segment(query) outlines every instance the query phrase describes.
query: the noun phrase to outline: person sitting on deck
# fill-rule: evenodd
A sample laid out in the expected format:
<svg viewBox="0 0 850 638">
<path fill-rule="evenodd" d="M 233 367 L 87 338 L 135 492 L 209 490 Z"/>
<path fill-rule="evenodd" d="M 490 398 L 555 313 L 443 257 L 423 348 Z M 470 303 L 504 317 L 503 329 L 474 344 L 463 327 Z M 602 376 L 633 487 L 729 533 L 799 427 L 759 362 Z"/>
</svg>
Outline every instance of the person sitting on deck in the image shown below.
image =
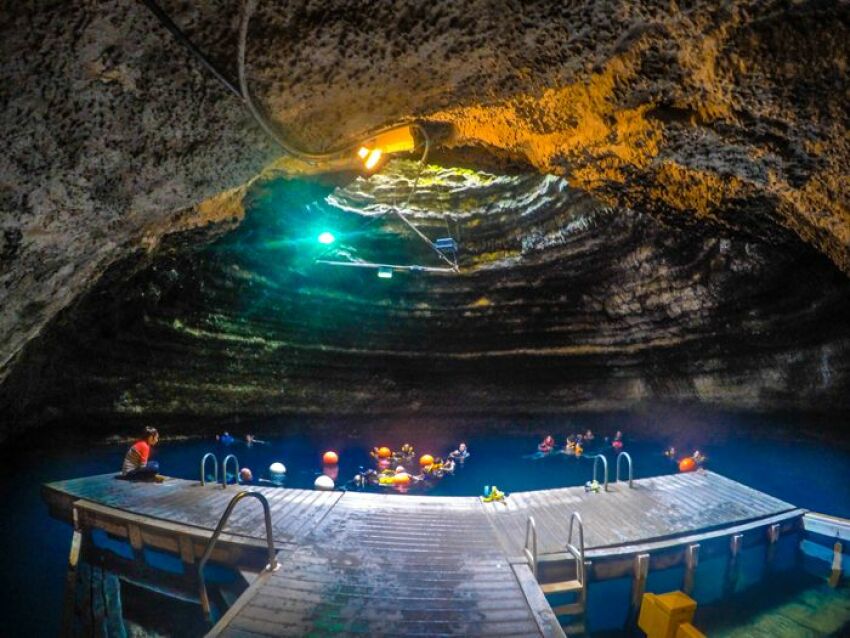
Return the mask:
<svg viewBox="0 0 850 638">
<path fill-rule="evenodd" d="M 140 481 L 156 481 L 161 482 L 162 478 L 158 476 L 159 466 L 157 462 L 149 460 L 151 448 L 158 443 L 159 437 L 157 429 L 152 427 L 146 427 L 142 437 L 130 447 L 125 455 L 122 467 L 121 477 L 127 480 Z"/>
</svg>

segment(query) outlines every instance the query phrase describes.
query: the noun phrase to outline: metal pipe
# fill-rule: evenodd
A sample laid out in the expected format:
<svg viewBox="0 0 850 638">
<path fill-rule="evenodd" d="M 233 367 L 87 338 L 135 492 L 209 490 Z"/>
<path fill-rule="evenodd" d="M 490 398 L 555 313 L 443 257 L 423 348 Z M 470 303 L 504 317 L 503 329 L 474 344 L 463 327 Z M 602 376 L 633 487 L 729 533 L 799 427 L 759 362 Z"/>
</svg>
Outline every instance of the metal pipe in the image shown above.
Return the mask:
<svg viewBox="0 0 850 638">
<path fill-rule="evenodd" d="M 267 500 L 262 493 L 255 491 L 241 491 L 234 496 L 229 503 L 210 539 L 200 560 L 198 570 L 201 603 L 207 619 L 211 622 L 211 609 L 206 587 L 204 573 L 204 568 L 214 548 L 216 543 L 236 504 L 245 497 L 252 497 L 258 499 L 263 507 L 268 549 L 268 563 L 265 571 L 276 571 L 280 566 L 276 558 L 272 535 L 270 508 Z"/>
<path fill-rule="evenodd" d="M 227 489 L 227 471 L 228 461 L 232 458 L 235 465 L 235 480 L 238 485 L 238 483 L 240 470 L 238 460 L 234 454 L 230 454 L 224 459 L 222 467 L 222 485 L 223 489 Z"/>
<path fill-rule="evenodd" d="M 629 488 L 633 488 L 633 473 L 632 460 L 630 456 L 627 452 L 620 452 L 617 457 L 616 464 L 616 474 L 615 483 L 618 483 L 620 480 L 620 475 L 621 459 L 624 458 L 627 460 L 628 466 L 628 478 Z"/>
<path fill-rule="evenodd" d="M 525 554 L 530 563 L 534 577 L 537 578 L 538 572 L 538 553 L 537 532 L 535 519 L 529 515 L 527 523 L 524 551 Z M 531 551 L 529 551 L 529 536 L 531 537 L 532 545 Z"/>
<path fill-rule="evenodd" d="M 216 455 L 212 453 L 206 453 L 203 457 L 201 461 L 200 470 L 200 480 L 201 486 L 204 486 L 206 482 L 205 477 L 205 465 L 208 458 L 212 458 L 214 463 L 214 482 L 218 482 L 218 461 Z"/>
<path fill-rule="evenodd" d="M 608 469 L 607 458 L 603 454 L 599 454 L 594 457 L 593 474 L 593 481 L 597 481 L 597 466 L 600 459 L 603 465 L 604 473 L 604 491 L 608 492 Z"/>
<path fill-rule="evenodd" d="M 436 267 L 413 265 L 405 265 L 383 264 L 371 262 L 355 262 L 317 259 L 315 263 L 334 266 L 350 267 L 375 269 L 384 268 L 389 268 L 400 271 L 420 272 L 438 272 L 453 273 L 458 271 L 454 268 Z"/>
</svg>

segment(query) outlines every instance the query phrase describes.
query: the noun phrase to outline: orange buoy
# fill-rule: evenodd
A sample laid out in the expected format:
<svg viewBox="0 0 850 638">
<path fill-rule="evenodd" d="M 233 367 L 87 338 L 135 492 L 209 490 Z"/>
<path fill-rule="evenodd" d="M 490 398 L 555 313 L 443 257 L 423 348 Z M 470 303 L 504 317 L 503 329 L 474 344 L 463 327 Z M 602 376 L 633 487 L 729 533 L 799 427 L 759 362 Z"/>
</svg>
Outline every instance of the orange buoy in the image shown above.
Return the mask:
<svg viewBox="0 0 850 638">
<path fill-rule="evenodd" d="M 409 474 L 404 472 L 393 475 L 393 483 L 397 485 L 407 485 L 411 483 L 411 478 Z"/>
<path fill-rule="evenodd" d="M 379 448 L 378 453 L 379 458 L 387 459 L 390 458 L 391 454 L 392 454 L 390 448 L 383 446 Z"/>
<path fill-rule="evenodd" d="M 679 461 L 678 467 L 680 472 L 689 472 L 693 471 L 698 467 L 694 459 L 690 457 L 686 457 Z"/>
<path fill-rule="evenodd" d="M 323 463 L 326 465 L 334 465 L 338 464 L 339 460 L 338 454 L 333 451 L 326 451 L 323 456 Z"/>
<path fill-rule="evenodd" d="M 425 467 L 433 464 L 434 460 L 433 456 L 429 454 L 425 454 L 420 457 L 420 466 Z"/>
</svg>

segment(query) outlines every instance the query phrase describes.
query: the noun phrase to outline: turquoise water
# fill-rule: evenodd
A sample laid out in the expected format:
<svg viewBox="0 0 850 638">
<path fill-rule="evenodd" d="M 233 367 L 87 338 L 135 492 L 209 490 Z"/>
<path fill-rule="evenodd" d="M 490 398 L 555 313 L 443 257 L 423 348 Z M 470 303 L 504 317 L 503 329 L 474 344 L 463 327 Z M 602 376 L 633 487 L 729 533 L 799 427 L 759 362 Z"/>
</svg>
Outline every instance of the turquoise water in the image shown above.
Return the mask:
<svg viewBox="0 0 850 638">
<path fill-rule="evenodd" d="M 646 416 L 598 415 L 590 417 L 497 423 L 507 434 L 492 435 L 493 420 L 441 423 L 408 421 L 373 427 L 351 421 L 329 422 L 309 433 L 291 422 L 268 422 L 252 428 L 269 444 L 247 447 L 241 437 L 249 430 L 245 427 L 230 430 L 239 438 L 232 446 L 217 445 L 213 435 L 181 441 L 163 441 L 154 454 L 165 474 L 196 480 L 201 456 L 208 451 L 237 454 L 241 465 L 250 467 L 259 479 L 273 461 L 282 461 L 287 467 L 287 487 L 310 487 L 322 469 L 321 452 L 331 449 L 340 454 L 338 485 L 350 479 L 361 466 L 372 466 L 368 451 L 377 444 L 396 448 L 409 441 L 419 454 L 445 455 L 462 440 L 467 442 L 472 456 L 454 474 L 429 486 L 427 492 L 436 495 L 478 495 L 486 484 L 510 492 L 583 484 L 591 478 L 592 460 L 557 455 L 541 459 L 526 458 L 534 454 L 538 442 L 550 432 L 561 444 L 567 433 L 593 428 L 599 440 L 585 450 L 587 455 L 600 451 L 608 455 L 612 479 L 614 454 L 600 439 L 620 429 L 625 433 L 625 449 L 633 456 L 636 479 L 674 472 L 676 467 L 661 453 L 670 444 L 687 453 L 697 448 L 709 456 L 708 468 L 804 508 L 850 518 L 850 444 L 846 438 L 812 437 L 821 430 L 819 424 L 802 421 L 731 416 L 670 417 L 653 428 Z M 36 441 L 20 441 L 4 447 L 0 486 L 8 523 L 0 527 L 0 542 L 4 548 L 0 581 L 5 593 L 0 614 L 0 635 L 56 636 L 59 630 L 65 569 L 71 534 L 70 526 L 50 518 L 40 496 L 40 485 L 44 482 L 119 470 L 125 444 L 63 443 L 45 435 Z M 785 595 L 775 591 L 770 604 Z M 624 584 L 615 582 L 604 586 L 615 589 Z M 279 433 L 288 430 L 298 431 L 286 437 Z M 176 434 L 163 428 L 163 435 Z"/>
</svg>

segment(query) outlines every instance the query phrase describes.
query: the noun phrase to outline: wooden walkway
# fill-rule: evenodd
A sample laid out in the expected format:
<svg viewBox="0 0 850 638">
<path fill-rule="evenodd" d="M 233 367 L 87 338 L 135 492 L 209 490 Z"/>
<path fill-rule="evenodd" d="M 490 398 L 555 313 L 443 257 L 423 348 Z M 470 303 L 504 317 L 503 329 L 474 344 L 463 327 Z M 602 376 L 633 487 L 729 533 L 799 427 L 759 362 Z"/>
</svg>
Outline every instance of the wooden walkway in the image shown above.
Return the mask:
<svg viewBox="0 0 850 638">
<path fill-rule="evenodd" d="M 588 557 L 595 559 L 685 542 L 704 536 L 801 517 L 804 512 L 787 503 L 710 472 L 637 480 L 632 490 L 621 482 L 606 493 L 587 493 L 582 487 L 511 494 L 505 503 L 485 504 L 473 497 L 439 497 L 261 488 L 272 508 L 273 533 L 282 568 L 259 577 L 211 632 L 213 636 L 387 635 L 400 636 L 481 635 L 564 635 L 522 556 L 526 522 L 530 514 L 537 521 L 540 555 L 560 553 L 564 550 L 570 513 L 577 510 L 583 516 Z M 209 534 L 236 490 L 172 479 L 162 484 L 131 484 L 106 475 L 45 485 L 45 497 L 56 513 L 70 512 L 73 502 L 90 502 L 148 520 L 148 524 L 181 524 Z M 254 543 L 265 536 L 261 509 L 255 502 L 241 503 L 227 530 L 232 537 Z"/>
</svg>

